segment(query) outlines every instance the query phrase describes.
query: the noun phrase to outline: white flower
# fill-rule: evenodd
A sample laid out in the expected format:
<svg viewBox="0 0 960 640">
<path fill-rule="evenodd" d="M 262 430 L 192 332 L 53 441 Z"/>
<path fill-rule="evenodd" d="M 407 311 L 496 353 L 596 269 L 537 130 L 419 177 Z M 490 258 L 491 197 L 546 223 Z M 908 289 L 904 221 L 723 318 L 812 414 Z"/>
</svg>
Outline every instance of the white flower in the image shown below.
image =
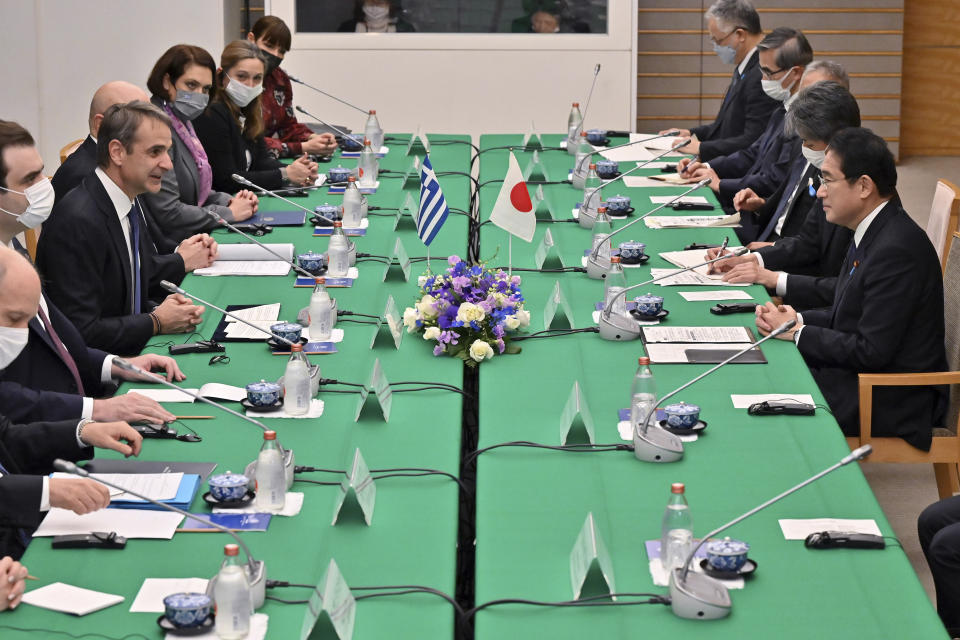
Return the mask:
<svg viewBox="0 0 960 640">
<path fill-rule="evenodd" d="M 423 337 L 426 340 L 437 340 L 441 333 L 439 328 L 435 326 L 432 326 L 427 328 L 424 332 Z"/>
<path fill-rule="evenodd" d="M 520 327 L 520 322 L 516 315 L 510 315 L 505 318 L 505 325 L 508 330 L 515 330 Z"/>
<path fill-rule="evenodd" d="M 490 344 L 482 340 L 477 339 L 473 342 L 469 349 L 470 357 L 477 362 L 481 362 L 486 359 L 490 359 L 494 357 L 494 350 Z"/>
<path fill-rule="evenodd" d="M 427 294 L 422 297 L 420 301 L 416 303 L 416 308 L 422 318 L 429 320 L 437 317 L 437 311 L 434 307 L 435 299 L 432 295 Z"/>
<path fill-rule="evenodd" d="M 418 277 L 418 285 L 419 287 L 423 287 L 428 279 L 427 275 L 422 275 Z"/>
<path fill-rule="evenodd" d="M 531 317 L 530 312 L 524 309 L 518 309 L 515 315 L 519 322 L 519 325 L 521 328 L 529 326 Z"/>
<path fill-rule="evenodd" d="M 479 306 L 472 303 L 465 302 L 458 309 L 457 319 L 465 323 L 474 322 L 479 322 L 483 320 L 485 316 L 485 312 Z"/>
<path fill-rule="evenodd" d="M 502 308 L 504 305 L 507 298 L 505 294 L 499 292 L 495 292 L 493 295 L 494 300 L 498 308 Z"/>
<path fill-rule="evenodd" d="M 405 309 L 403 316 L 403 323 L 407 328 L 408 333 L 413 333 L 416 329 L 416 322 L 419 318 L 417 311 L 413 308 L 409 307 Z"/>
</svg>

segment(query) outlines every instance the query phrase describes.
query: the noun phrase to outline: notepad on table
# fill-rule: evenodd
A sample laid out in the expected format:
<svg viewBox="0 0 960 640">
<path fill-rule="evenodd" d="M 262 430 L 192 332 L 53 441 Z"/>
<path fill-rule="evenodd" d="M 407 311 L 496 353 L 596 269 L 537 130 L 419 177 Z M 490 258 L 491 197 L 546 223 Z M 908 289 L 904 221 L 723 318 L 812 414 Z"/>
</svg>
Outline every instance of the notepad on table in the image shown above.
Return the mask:
<svg viewBox="0 0 960 640">
<path fill-rule="evenodd" d="M 217 383 L 208 383 L 197 389 L 185 389 L 185 390 L 212 400 L 240 401 L 246 397 L 246 392 L 243 388 Z M 129 390 L 128 393 L 137 393 L 162 403 L 191 403 L 195 401 L 194 397 L 180 390 L 161 388 L 135 388 Z"/>
<path fill-rule="evenodd" d="M 265 245 L 283 259 L 260 246 L 255 244 L 227 244 L 219 245 L 217 259 L 212 266 L 194 270 L 193 274 L 203 276 L 246 275 L 280 276 L 286 275 L 292 267 L 288 262 L 293 260 L 294 246 L 291 242 Z"/>
<path fill-rule="evenodd" d="M 81 616 L 118 604 L 124 600 L 123 596 L 105 593 L 74 586 L 60 582 L 55 582 L 40 588 L 34 589 L 24 594 L 22 601 L 34 606 Z"/>
</svg>

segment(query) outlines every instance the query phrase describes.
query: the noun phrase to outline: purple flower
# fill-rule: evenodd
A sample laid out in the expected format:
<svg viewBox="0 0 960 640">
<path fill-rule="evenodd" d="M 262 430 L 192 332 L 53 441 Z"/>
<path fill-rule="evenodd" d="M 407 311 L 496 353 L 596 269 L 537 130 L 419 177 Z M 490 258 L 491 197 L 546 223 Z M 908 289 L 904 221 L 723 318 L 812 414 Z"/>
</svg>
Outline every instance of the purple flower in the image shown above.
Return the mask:
<svg viewBox="0 0 960 640">
<path fill-rule="evenodd" d="M 503 339 L 498 339 L 496 342 L 499 353 L 499 354 L 503 354 L 505 350 L 505 343 Z"/>
<path fill-rule="evenodd" d="M 452 266 L 453 266 L 462 261 L 460 257 L 456 255 L 451 255 L 448 259 L 448 264 Z"/>
<path fill-rule="evenodd" d="M 439 343 L 444 344 L 449 344 L 454 345 L 458 344 L 458 337 L 456 333 L 452 331 L 442 331 L 438 339 Z"/>
<path fill-rule="evenodd" d="M 439 356 L 444 353 L 445 349 L 443 345 L 438 345 L 434 347 L 433 354 L 435 356 Z"/>
<path fill-rule="evenodd" d="M 492 333 L 496 338 L 501 339 L 505 332 L 502 324 L 496 324 L 493 328 Z M 502 354 L 502 348 L 501 351 Z"/>
</svg>

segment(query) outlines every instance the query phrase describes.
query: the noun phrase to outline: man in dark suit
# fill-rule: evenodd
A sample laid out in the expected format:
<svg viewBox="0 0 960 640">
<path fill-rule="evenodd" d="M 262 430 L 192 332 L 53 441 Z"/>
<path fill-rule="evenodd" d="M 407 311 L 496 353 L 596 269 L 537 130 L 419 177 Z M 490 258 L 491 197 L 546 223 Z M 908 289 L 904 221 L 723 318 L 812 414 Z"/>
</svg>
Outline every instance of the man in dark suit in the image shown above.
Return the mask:
<svg viewBox="0 0 960 640">
<path fill-rule="evenodd" d="M 771 115 L 763 134 L 747 148 L 704 162 L 681 160 L 677 167 L 681 176 L 697 181 L 710 177 L 710 187 L 714 190 L 727 213 L 731 214 L 736 211 L 733 200 L 735 195 L 746 188 L 762 196 L 770 196 L 785 180 L 795 157 L 800 154 L 797 138 L 784 132 L 785 111 L 794 100 L 800 89 L 800 80 L 805 68 L 813 59 L 812 48 L 802 32 L 786 27 L 779 27 L 770 33 L 757 45 L 763 90 L 768 96 L 777 101 L 778 105 Z M 751 215 L 741 218 L 741 225 L 736 231 L 742 243 L 755 241 L 762 230 Z"/>
<path fill-rule="evenodd" d="M 848 228 L 855 234 L 837 280 L 831 307 L 798 313 L 792 307 L 769 304 L 757 309 L 756 327 L 765 334 L 789 319 L 795 319 L 798 327 L 778 337 L 795 341 L 845 435 L 859 434 L 858 373 L 933 372 L 946 370 L 943 285 L 939 258 L 924 231 L 905 213 L 896 197 L 896 163 L 884 140 L 867 129 L 856 127 L 842 130 L 832 138 L 822 165 L 822 183 L 818 192 L 828 221 Z M 947 401 L 947 387 L 891 387 L 874 396 L 872 433 L 876 436 L 898 436 L 920 450 L 930 449 L 933 428 L 944 423 Z"/>
<path fill-rule="evenodd" d="M 178 255 L 158 256 L 145 228 L 137 195 L 159 189 L 163 173 L 171 168 L 168 151 L 172 143 L 168 117 L 149 103 L 134 102 L 110 107 L 105 114 L 98 139 L 98 168 L 57 204 L 40 237 L 37 263 L 47 283 L 47 294 L 80 331 L 89 346 L 122 355 L 138 354 L 154 334 L 191 332 L 202 320 L 203 309 L 180 295 L 169 295 L 156 307 L 150 300 L 162 296 L 160 280 L 182 281 L 184 264 Z M 163 258 L 174 258 L 179 265 Z"/>
<path fill-rule="evenodd" d="M 811 73 L 803 77 L 806 84 L 788 113 L 787 122 L 791 130 L 796 132 L 802 142 L 804 169 L 794 168 L 795 180 L 789 190 L 783 190 L 777 204 L 777 209 L 766 222 L 764 237 L 774 238 L 780 236 L 774 243 L 756 242 L 749 245 L 754 253 L 717 263 L 716 270 L 724 273 L 724 281 L 739 283 L 761 283 L 798 309 L 826 307 L 833 301 L 834 278 L 839 272 L 853 234 L 851 230 L 827 221 L 821 201 L 815 197 L 824 150 L 834 135 L 843 128 L 860 126 L 859 106 L 847 89 L 834 82 L 807 82 L 818 77 Z M 756 194 L 746 194 L 748 200 Z"/>
<path fill-rule="evenodd" d="M 761 76 L 756 48 L 763 36 L 759 15 L 749 0 L 716 0 L 705 14 L 714 50 L 724 63 L 737 65 L 715 121 L 689 130 L 681 129 L 680 136 L 694 136 L 690 143 L 681 149 L 685 152 L 695 154 L 705 161 L 749 147 L 762 133 L 778 103 L 765 94 L 761 85 Z"/>
</svg>

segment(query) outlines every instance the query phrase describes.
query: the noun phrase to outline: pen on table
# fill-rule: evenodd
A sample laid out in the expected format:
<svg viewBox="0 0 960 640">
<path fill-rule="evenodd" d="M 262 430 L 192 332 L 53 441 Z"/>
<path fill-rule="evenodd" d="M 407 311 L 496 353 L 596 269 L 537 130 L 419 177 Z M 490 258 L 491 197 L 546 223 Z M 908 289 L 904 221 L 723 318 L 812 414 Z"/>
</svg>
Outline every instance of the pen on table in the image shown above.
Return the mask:
<svg viewBox="0 0 960 640">
<path fill-rule="evenodd" d="M 175 416 L 175 418 L 179 420 L 190 419 L 213 419 L 215 416 L 198 415 L 194 416 L 195 415 L 186 415 L 182 416 Z"/>
<path fill-rule="evenodd" d="M 720 246 L 718 251 L 717 256 L 722 256 L 726 250 L 729 242 L 729 236 L 725 236 L 724 240 Z M 715 264 L 718 263 L 713 263 L 708 266 L 708 275 L 715 273 Z"/>
</svg>

